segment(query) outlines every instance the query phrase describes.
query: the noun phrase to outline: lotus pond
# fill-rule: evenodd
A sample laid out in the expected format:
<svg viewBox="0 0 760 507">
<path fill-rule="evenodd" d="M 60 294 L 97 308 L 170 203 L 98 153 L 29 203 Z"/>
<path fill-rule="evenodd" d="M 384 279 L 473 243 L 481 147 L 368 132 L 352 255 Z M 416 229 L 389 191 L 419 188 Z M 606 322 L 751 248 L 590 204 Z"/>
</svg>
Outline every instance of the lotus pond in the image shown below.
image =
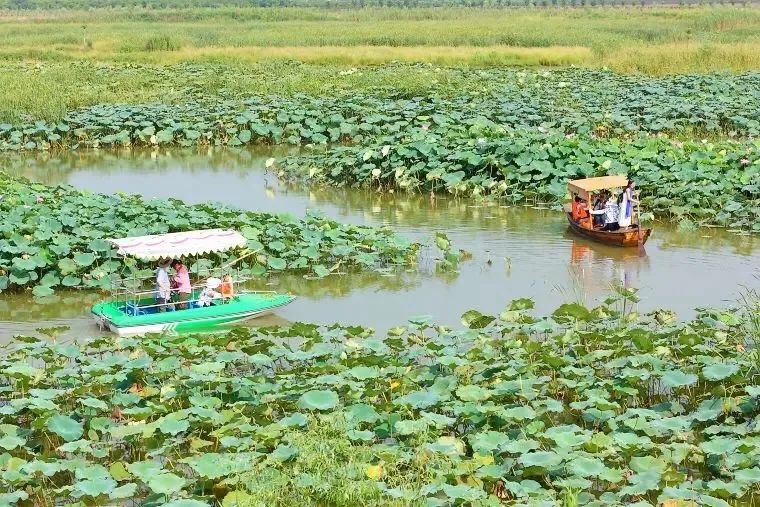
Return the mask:
<svg viewBox="0 0 760 507">
<path fill-rule="evenodd" d="M 65 185 L 50 187 L 0 172 L 1 209 L 4 216 L 0 246 L 0 291 L 32 288 L 33 295 L 40 298 L 52 296 L 57 288 L 107 289 L 131 278 L 149 279 L 153 270 L 150 266 L 116 260 L 110 245 L 103 239 L 209 228 L 229 228 L 240 230 L 249 240 L 248 249 L 259 253 L 241 262 L 240 266 L 251 274 L 261 276 L 269 270 L 304 270 L 318 277 L 329 275 L 332 266 L 344 264 L 381 268 L 389 264 L 409 264 L 415 262 L 417 246 L 393 234 L 390 230 L 340 224 L 326 218 L 309 215 L 305 219 L 244 211 L 219 204 L 189 206 L 178 200 L 145 200 L 141 197 L 122 194 L 112 196 L 80 191 Z M 189 267 L 198 273 L 212 259 L 204 259 Z"/>
<path fill-rule="evenodd" d="M 522 505 L 656 505 L 671 499 L 677 505 L 727 506 L 738 499 L 751 500 L 759 488 L 757 418 L 760 413 L 756 342 L 760 335 L 760 308 L 748 304 L 742 311 L 703 311 L 692 321 L 679 324 L 669 311 L 642 315 L 624 310 L 636 295 L 624 289 L 596 308 L 566 303 L 546 317 L 533 317 L 531 299 L 514 300 L 496 317 L 469 310 L 455 329 L 436 324 L 429 316 L 415 317 L 382 335 L 361 326 L 296 324 L 285 328 L 236 329 L 224 335 L 148 337 L 140 340 L 107 338 L 64 344 L 46 338 L 20 337 L 4 347 L 0 368 L 4 403 L 0 410 L 0 472 L 3 504 L 54 505 L 104 505 L 134 500 L 143 505 L 193 507 L 218 503 L 224 506 L 291 505 Z"/>
<path fill-rule="evenodd" d="M 566 219 L 553 210 L 459 198 L 387 192 L 383 195 L 355 189 L 311 188 L 280 182 L 264 168 L 266 159 L 296 154 L 282 151 L 217 149 L 200 151 L 176 150 L 164 151 L 79 152 L 71 154 L 43 154 L 5 158 L 8 171 L 53 186 L 66 183 L 83 190 L 112 194 L 122 191 L 143 196 L 148 201 L 177 196 L 189 204 L 219 202 L 240 208 L 301 217 L 317 209 L 327 219 L 360 226 L 391 227 L 405 242 L 425 244 L 419 251 L 419 263 L 391 270 L 347 270 L 342 266 L 325 278 L 317 278 L 308 269 L 291 273 L 272 270 L 251 283 L 250 288 L 293 292 L 300 297 L 271 320 L 253 321 L 256 325 L 305 321 L 326 324 L 337 322 L 364 324 L 383 330 L 417 312 L 434 315 L 437 322 L 448 325 L 457 323 L 460 315 L 472 306 L 497 314 L 506 300 L 527 296 L 535 298 L 538 312 L 546 313 L 568 299 L 596 305 L 608 295 L 613 284 L 638 288 L 642 301 L 637 307 L 644 312 L 664 306 L 675 310 L 680 318 L 692 318 L 696 307 L 732 305 L 742 285 L 758 286 L 760 247 L 757 237 L 732 234 L 720 229 L 693 230 L 657 222 L 654 237 L 647 243 L 646 254 L 593 244 L 567 233 Z M 29 293 L 3 295 L 0 305 L 1 334 L 5 340 L 15 333 L 32 334 L 37 327 L 66 325 L 72 328 L 64 337 L 90 336 L 95 333 L 88 308 L 102 296 L 92 291 L 68 291 L 56 288 L 56 295 L 41 299 Z M 463 248 L 473 256 L 454 269 L 439 269 L 440 250 L 432 244 L 436 233 L 446 231 L 456 249 Z"/>
<path fill-rule="evenodd" d="M 318 146 L 314 154 L 281 160 L 277 167 L 281 177 L 340 186 L 363 186 L 377 190 L 436 191 L 472 196 L 492 195 L 515 202 L 531 199 L 557 204 L 565 194 L 564 185 L 568 179 L 625 172 L 639 181 L 644 205 L 649 212 L 694 225 L 718 225 L 744 231 L 760 232 L 760 159 L 756 138 L 760 131 L 758 74 L 679 76 L 659 78 L 628 77 L 605 72 L 575 69 L 544 71 L 486 70 L 441 70 L 443 83 L 419 95 L 392 93 L 378 84 L 395 70 L 393 66 L 368 71 L 379 81 L 364 93 L 339 85 L 324 97 L 304 95 L 251 95 L 251 91 L 225 87 L 216 95 L 184 86 L 215 74 L 214 68 L 183 65 L 172 67 L 92 67 L 92 73 L 138 73 L 175 83 L 181 91 L 181 103 L 100 104 L 71 111 L 57 122 L 35 121 L 0 124 L 0 151 L 24 151 L 133 146 L 236 146 L 265 144 Z M 418 70 L 426 81 L 440 82 L 428 66 L 398 66 L 406 73 Z M 44 66 L 20 70 L 45 73 Z M 473 83 L 463 84 L 470 73 Z"/>
<path fill-rule="evenodd" d="M 760 268 L 760 73 L 635 78 L 589 70 L 438 69 L 432 66 L 396 65 L 357 69 L 316 68 L 283 62 L 266 65 L 291 81 L 272 79 L 256 65 L 230 73 L 230 64 L 104 64 L 6 62 L 14 81 L 54 82 L 64 64 L 77 84 L 74 108 L 70 89 L 47 101 L 9 99 L 20 87 L 8 87 L 0 130 L 0 215 L 0 505 L 138 505 L 149 507 L 320 505 L 696 505 L 721 506 L 756 503 L 760 487 L 759 384 Z M 238 228 L 256 253 L 239 264 L 254 278 L 248 287 L 296 293 L 301 298 L 273 319 L 213 334 L 122 339 L 97 333 L 88 318 L 89 306 L 114 282 L 151 276 L 153 266 L 115 259 L 105 238 L 213 227 Z M 625 172 L 638 180 L 645 217 L 656 225 L 646 251 L 607 248 L 570 236 L 559 208 L 567 179 Z M 231 255 L 192 263 L 193 272 Z M 305 74 L 315 78 L 303 95 Z"/>
</svg>

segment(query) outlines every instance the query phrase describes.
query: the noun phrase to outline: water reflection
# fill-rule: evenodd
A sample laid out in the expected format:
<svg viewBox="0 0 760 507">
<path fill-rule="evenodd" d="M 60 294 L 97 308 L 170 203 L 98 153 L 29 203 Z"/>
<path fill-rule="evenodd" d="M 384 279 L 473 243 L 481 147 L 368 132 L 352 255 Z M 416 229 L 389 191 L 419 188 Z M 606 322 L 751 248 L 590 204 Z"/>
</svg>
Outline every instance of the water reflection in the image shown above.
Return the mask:
<svg viewBox="0 0 760 507">
<path fill-rule="evenodd" d="M 608 255 L 606 249 L 615 248 L 590 243 L 580 239 L 572 238 L 572 246 L 570 252 L 570 271 L 576 282 L 575 286 L 579 292 L 578 299 L 585 304 L 591 304 L 599 294 L 599 290 L 605 283 L 611 292 L 616 286 L 628 289 L 638 289 L 641 285 L 642 274 L 649 270 L 649 257 L 644 248 L 626 249 L 622 252 L 609 250 L 613 255 Z"/>
<path fill-rule="evenodd" d="M 758 238 L 737 236 L 715 228 L 689 232 L 658 223 L 644 252 L 595 244 L 570 233 L 563 215 L 551 209 L 478 202 L 472 200 L 401 193 L 377 193 L 358 189 L 308 188 L 281 182 L 264 170 L 264 160 L 283 151 L 213 149 L 205 150 L 86 152 L 8 156 L 3 165 L 11 172 L 51 184 L 66 182 L 85 189 L 109 193 L 124 191 L 151 197 L 178 197 L 190 202 L 219 201 L 249 209 L 302 215 L 306 210 L 319 211 L 344 222 L 391 226 L 402 234 L 429 243 L 436 231 L 446 231 L 458 247 L 472 252 L 472 259 L 460 265 L 458 272 L 440 273 L 435 270 L 435 249 L 424 249 L 419 271 L 385 274 L 355 273 L 309 281 L 300 275 L 276 276 L 254 284 L 254 288 L 285 290 L 301 297 L 277 315 L 290 321 L 363 323 L 383 329 L 402 322 L 412 314 L 431 314 L 444 323 L 457 324 L 460 315 L 470 307 L 493 313 L 501 311 L 508 300 L 520 297 L 534 297 L 539 312 L 551 311 L 564 301 L 575 300 L 593 304 L 608 296 L 613 283 L 640 289 L 642 311 L 665 306 L 688 318 L 695 307 L 723 304 L 736 298 L 740 284 L 757 284 L 760 262 Z M 92 295 L 59 305 L 39 306 L 25 298 L 5 297 L 0 305 L 0 321 L 33 323 L 35 319 L 88 323 L 84 329 L 91 329 L 87 312 Z"/>
</svg>

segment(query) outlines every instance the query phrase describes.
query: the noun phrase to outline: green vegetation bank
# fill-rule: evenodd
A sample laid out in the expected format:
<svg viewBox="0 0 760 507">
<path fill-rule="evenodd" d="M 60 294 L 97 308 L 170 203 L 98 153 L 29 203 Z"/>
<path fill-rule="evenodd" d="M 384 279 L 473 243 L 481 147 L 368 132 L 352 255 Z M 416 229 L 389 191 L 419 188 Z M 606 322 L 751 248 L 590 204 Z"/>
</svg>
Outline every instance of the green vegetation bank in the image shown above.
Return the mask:
<svg viewBox="0 0 760 507">
<path fill-rule="evenodd" d="M 668 311 L 640 316 L 628 310 L 636 295 L 623 290 L 597 309 L 567 303 L 548 317 L 532 317 L 530 300 L 513 301 L 498 318 L 471 311 L 462 316 L 466 329 L 452 330 L 419 316 L 381 336 L 361 326 L 295 324 L 290 328 L 238 329 L 224 335 L 111 339 L 64 344 L 23 336 L 4 347 L 0 366 L 7 400 L 0 410 L 1 503 L 51 505 L 64 501 L 88 505 L 130 501 L 164 507 L 288 505 L 582 505 L 704 505 L 726 507 L 740 501 L 750 505 L 759 488 L 757 420 L 759 410 L 757 376 L 758 309 L 748 305 L 743 311 L 702 312 L 694 321 L 678 324 Z"/>
</svg>

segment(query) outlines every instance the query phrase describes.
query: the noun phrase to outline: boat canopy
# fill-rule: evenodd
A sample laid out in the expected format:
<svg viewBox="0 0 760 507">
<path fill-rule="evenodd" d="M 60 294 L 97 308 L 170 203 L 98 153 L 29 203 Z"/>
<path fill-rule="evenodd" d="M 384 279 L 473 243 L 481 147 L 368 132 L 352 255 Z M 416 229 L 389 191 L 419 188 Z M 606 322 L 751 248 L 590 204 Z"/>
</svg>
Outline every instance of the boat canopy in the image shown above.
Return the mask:
<svg viewBox="0 0 760 507">
<path fill-rule="evenodd" d="M 116 239 L 106 240 L 116 247 L 119 254 L 145 260 L 155 260 L 165 258 L 178 258 L 186 256 L 226 251 L 234 248 L 247 246 L 247 241 L 238 231 L 219 229 L 211 229 L 207 230 L 200 230 Z"/>
<path fill-rule="evenodd" d="M 570 193 L 578 195 L 588 200 L 588 194 L 600 190 L 625 187 L 628 181 L 627 176 L 618 175 L 616 176 L 606 176 L 575 180 L 568 182 L 568 189 Z"/>
</svg>

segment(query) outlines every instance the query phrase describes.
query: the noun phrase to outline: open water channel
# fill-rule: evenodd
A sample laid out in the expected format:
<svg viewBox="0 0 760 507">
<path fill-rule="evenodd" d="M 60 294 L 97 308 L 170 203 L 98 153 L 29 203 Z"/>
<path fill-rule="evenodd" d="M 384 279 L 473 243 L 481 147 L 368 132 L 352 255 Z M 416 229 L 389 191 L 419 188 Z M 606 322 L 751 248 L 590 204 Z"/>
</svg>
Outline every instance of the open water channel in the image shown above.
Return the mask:
<svg viewBox="0 0 760 507">
<path fill-rule="evenodd" d="M 445 231 L 457 247 L 472 252 L 472 259 L 461 264 L 458 273 L 436 273 L 433 248 L 423 249 L 419 269 L 399 272 L 389 277 L 373 273 L 334 275 L 321 280 L 306 280 L 301 275 L 276 276 L 252 285 L 256 288 L 293 292 L 299 297 L 293 304 L 257 322 L 267 324 L 298 321 L 371 325 L 381 330 L 404 322 L 409 317 L 428 313 L 441 323 L 457 324 L 462 313 L 473 308 L 486 313 L 499 313 L 511 298 L 534 297 L 538 312 L 549 312 L 566 301 L 595 304 L 609 296 L 615 283 L 639 289 L 639 311 L 668 308 L 687 319 L 697 307 L 729 305 L 737 301 L 743 287 L 753 289 L 760 287 L 760 237 L 735 235 L 719 229 L 683 230 L 658 222 L 643 254 L 636 249 L 605 247 L 571 235 L 562 214 L 552 210 L 450 198 L 400 193 L 379 195 L 364 190 L 309 188 L 283 184 L 263 168 L 272 151 L 229 150 L 136 152 L 82 152 L 4 157 L 3 169 L 47 184 L 68 183 L 80 188 L 107 193 L 122 191 L 150 197 L 175 197 L 189 202 L 218 201 L 253 210 L 289 213 L 300 217 L 308 210 L 317 210 L 342 222 L 391 226 L 400 234 L 432 245 L 435 231 Z M 82 337 L 99 333 L 89 315 L 90 305 L 104 296 L 96 293 L 79 292 L 60 295 L 54 303 L 38 304 L 26 295 L 0 296 L 0 337 L 32 332 L 35 328 L 56 325 L 70 325 L 69 336 Z"/>
</svg>

